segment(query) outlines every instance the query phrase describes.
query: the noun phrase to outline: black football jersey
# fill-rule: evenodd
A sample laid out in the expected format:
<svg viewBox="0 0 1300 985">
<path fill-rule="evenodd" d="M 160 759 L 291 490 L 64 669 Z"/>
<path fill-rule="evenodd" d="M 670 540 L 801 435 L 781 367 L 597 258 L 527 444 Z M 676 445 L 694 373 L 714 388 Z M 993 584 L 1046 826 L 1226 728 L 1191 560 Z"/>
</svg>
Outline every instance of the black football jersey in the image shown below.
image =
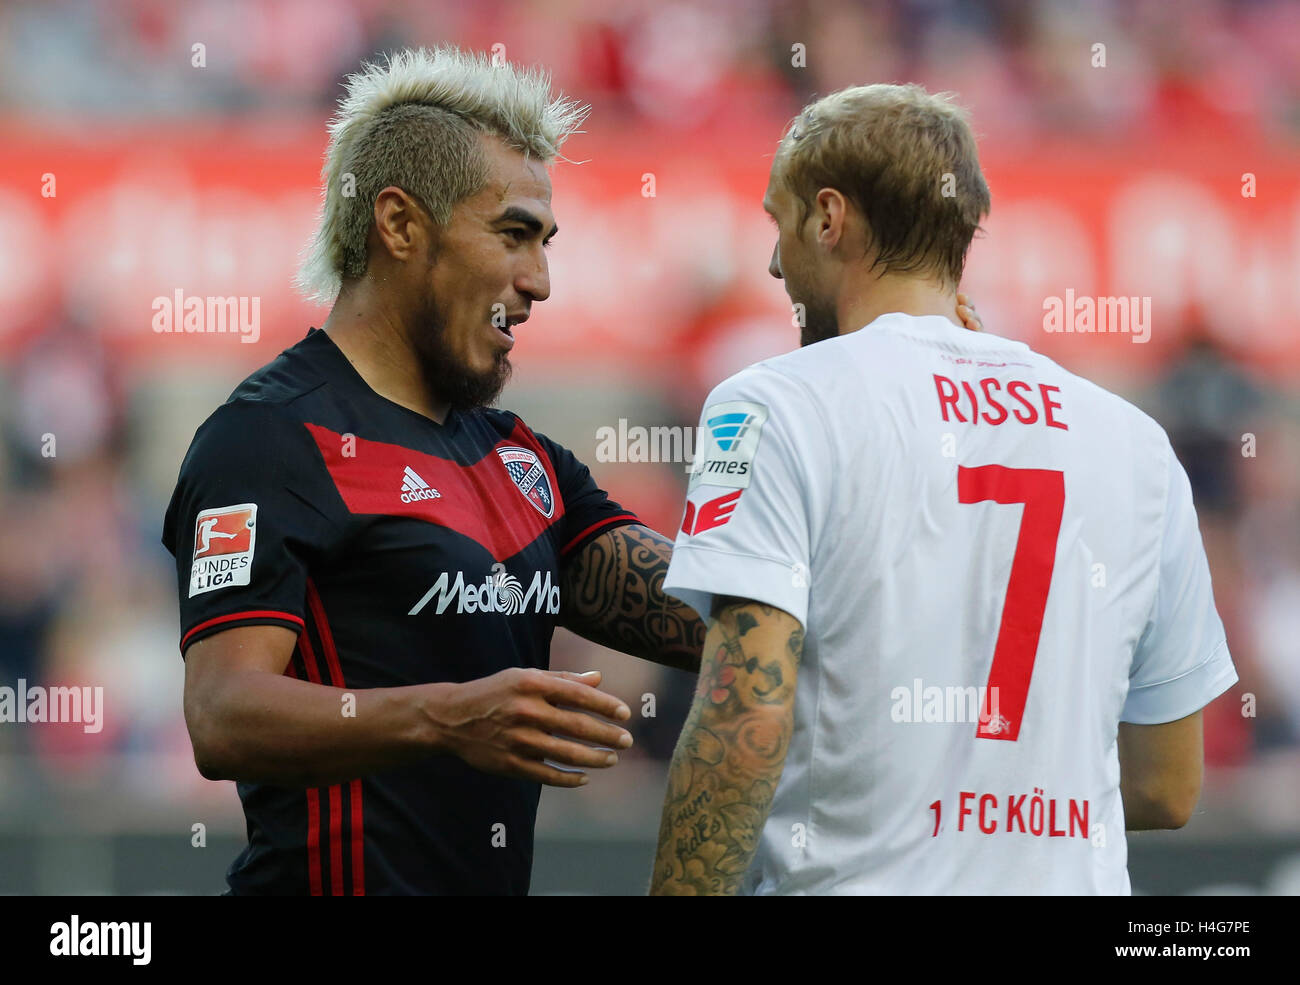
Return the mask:
<svg viewBox="0 0 1300 985">
<path fill-rule="evenodd" d="M 548 668 L 550 643 L 561 601 L 561 571 L 566 559 L 603 531 L 638 519 L 608 498 L 572 453 L 533 431 L 514 413 L 489 409 L 450 413 L 442 425 L 375 393 L 324 331 L 315 330 L 242 383 L 195 433 L 166 514 L 162 540 L 177 560 L 183 654 L 193 641 L 235 626 L 279 624 L 299 633 L 287 675 L 345 690 L 476 680 L 509 667 Z M 247 818 L 248 844 L 226 877 L 234 894 L 522 894 L 528 892 L 539 784 L 483 774 L 452 755 L 433 755 L 420 762 L 324 788 L 293 789 L 252 782 L 236 785 Z"/>
</svg>

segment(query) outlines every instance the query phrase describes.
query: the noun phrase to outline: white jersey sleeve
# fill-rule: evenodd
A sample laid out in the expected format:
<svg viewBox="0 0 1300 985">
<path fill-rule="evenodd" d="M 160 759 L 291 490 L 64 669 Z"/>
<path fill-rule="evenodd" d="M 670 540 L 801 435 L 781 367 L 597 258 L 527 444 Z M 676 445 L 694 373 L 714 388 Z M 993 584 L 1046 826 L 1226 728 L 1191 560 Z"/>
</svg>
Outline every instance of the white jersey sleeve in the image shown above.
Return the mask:
<svg viewBox="0 0 1300 985">
<path fill-rule="evenodd" d="M 1167 452 L 1167 489 L 1157 588 L 1150 616 L 1134 653 L 1127 696 L 1120 720 L 1135 724 L 1157 724 L 1171 722 L 1195 713 L 1234 684 L 1238 679 L 1227 648 L 1225 630 L 1215 607 L 1208 564 L 1199 530 L 1189 480 L 1171 447 Z"/>
<path fill-rule="evenodd" d="M 701 418 L 685 513 L 664 588 L 709 619 L 713 596 L 724 595 L 752 599 L 784 610 L 806 625 L 809 599 L 810 561 L 816 532 L 827 513 L 818 499 L 825 496 L 830 473 L 828 429 L 817 406 L 802 384 L 760 363 L 720 384 L 707 399 Z"/>
</svg>

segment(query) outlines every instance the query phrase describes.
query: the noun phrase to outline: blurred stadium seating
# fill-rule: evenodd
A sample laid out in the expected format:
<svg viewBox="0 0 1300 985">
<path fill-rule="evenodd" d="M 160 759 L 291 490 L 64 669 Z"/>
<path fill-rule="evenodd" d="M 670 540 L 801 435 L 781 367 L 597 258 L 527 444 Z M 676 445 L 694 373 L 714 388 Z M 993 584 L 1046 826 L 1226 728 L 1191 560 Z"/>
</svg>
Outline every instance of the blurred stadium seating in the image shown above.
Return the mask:
<svg viewBox="0 0 1300 985">
<path fill-rule="evenodd" d="M 1133 882 L 1143 892 L 1300 892 L 1300 100 L 1300 3 L 1269 0 L 1038 2 L 672 2 L 403 3 L 396 0 L 49 0 L 0 4 L 0 683 L 102 684 L 108 701 L 103 731 L 0 724 L 0 892 L 218 892 L 243 833 L 233 785 L 204 782 L 195 770 L 183 721 L 174 570 L 159 541 L 162 513 L 193 430 L 238 382 L 325 316 L 293 295 L 289 281 L 313 226 L 326 122 L 344 74 L 383 50 L 451 41 L 550 69 L 563 91 L 595 106 L 553 174 L 559 235 L 551 252 L 553 294 L 521 331 L 505 405 L 575 451 L 615 497 L 662 531 L 675 531 L 686 480 L 682 464 L 598 461 L 597 429 L 618 424 L 690 427 L 712 382 L 798 342 L 782 287 L 766 273 L 772 233 L 758 205 L 776 137 L 805 100 L 848 84 L 908 80 L 956 92 L 973 113 L 994 202 L 986 233 L 972 248 L 966 283 L 990 331 L 1019 339 L 1133 400 L 1168 429 L 1193 481 L 1218 601 L 1241 682 L 1206 711 L 1207 777 L 1201 809 L 1186 830 L 1131 838 Z M 637 745 L 617 770 L 579 791 L 543 795 L 535 892 L 640 892 L 647 881 L 668 758 L 690 698 L 689 679 L 558 633 L 554 667 L 605 670 L 607 686 L 636 706 L 653 694 L 656 716 L 636 720 Z M 1043 300 L 1065 293 L 1151 297 L 1151 337 L 1044 333 Z M 151 303 L 182 290 L 186 296 L 257 296 L 260 337 L 154 332 Z M 194 824 L 206 825 L 208 848 L 191 848 Z"/>
</svg>

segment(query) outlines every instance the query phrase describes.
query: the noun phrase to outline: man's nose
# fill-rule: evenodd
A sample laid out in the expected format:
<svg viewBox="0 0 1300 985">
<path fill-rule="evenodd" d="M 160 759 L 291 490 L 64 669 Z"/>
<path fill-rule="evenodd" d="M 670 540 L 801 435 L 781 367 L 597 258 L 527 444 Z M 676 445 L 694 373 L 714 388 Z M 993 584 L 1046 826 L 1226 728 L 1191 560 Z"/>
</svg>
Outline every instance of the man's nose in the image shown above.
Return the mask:
<svg viewBox="0 0 1300 985">
<path fill-rule="evenodd" d="M 780 266 L 779 251 L 779 243 L 774 246 L 769 265 L 769 273 L 775 278 L 782 279 L 782 274 Z"/>
<path fill-rule="evenodd" d="M 544 251 L 539 246 L 536 259 L 521 274 L 516 282 L 516 288 L 520 293 L 534 301 L 539 302 L 547 300 L 550 293 L 549 266 Z"/>
</svg>

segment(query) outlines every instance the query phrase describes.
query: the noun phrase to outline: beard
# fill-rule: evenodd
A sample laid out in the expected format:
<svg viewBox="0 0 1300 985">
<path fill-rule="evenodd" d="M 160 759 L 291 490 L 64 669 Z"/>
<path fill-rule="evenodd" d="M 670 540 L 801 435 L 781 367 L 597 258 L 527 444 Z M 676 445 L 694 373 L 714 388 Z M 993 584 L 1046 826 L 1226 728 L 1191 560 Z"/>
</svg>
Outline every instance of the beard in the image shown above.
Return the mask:
<svg viewBox="0 0 1300 985">
<path fill-rule="evenodd" d="M 838 320 L 834 305 L 825 299 L 813 298 L 804 302 L 804 321 L 800 328 L 800 346 L 804 347 L 839 335 Z"/>
<path fill-rule="evenodd" d="M 445 321 L 435 302 L 430 301 L 417 319 L 414 341 L 414 348 L 420 371 L 426 385 L 436 400 L 445 401 L 453 411 L 466 411 L 495 404 L 511 375 L 512 366 L 505 351 L 498 353 L 494 367 L 486 372 L 477 372 L 466 366 L 447 342 Z"/>
</svg>

